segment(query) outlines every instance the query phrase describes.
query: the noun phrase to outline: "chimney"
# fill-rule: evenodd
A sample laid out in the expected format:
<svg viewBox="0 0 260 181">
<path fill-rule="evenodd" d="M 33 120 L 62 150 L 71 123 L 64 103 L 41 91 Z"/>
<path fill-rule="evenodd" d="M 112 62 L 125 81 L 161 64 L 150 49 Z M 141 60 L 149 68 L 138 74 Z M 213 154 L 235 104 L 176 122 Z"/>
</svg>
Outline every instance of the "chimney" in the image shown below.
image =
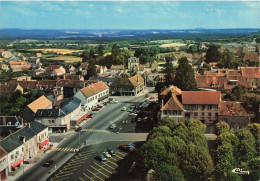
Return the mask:
<svg viewBox="0 0 260 181">
<path fill-rule="evenodd" d="M 1 118 L 3 119 L 3 125 L 6 125 L 6 117 Z"/>
</svg>

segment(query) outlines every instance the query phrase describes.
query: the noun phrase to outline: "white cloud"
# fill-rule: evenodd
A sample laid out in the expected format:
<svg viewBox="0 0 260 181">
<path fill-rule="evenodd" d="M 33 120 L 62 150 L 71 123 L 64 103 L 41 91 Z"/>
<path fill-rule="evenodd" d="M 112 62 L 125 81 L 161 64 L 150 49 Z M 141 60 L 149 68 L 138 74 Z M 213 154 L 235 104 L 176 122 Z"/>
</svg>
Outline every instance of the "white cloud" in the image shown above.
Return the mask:
<svg viewBox="0 0 260 181">
<path fill-rule="evenodd" d="M 58 11 L 63 9 L 61 7 L 50 2 L 40 2 L 40 4 L 45 10 L 52 11 Z"/>
</svg>

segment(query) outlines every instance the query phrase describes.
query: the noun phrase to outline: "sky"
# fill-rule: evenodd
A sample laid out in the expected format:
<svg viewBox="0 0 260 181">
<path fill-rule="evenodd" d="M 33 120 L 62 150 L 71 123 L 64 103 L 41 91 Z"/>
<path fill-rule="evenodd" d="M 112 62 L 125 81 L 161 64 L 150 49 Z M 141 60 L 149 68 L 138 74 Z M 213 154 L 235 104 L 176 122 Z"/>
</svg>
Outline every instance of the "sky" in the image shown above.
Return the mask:
<svg viewBox="0 0 260 181">
<path fill-rule="evenodd" d="M 0 1 L 0 28 L 42 29 L 181 29 L 204 28 L 212 29 L 217 28 L 260 28 L 260 1 L 33 1 Z"/>
</svg>

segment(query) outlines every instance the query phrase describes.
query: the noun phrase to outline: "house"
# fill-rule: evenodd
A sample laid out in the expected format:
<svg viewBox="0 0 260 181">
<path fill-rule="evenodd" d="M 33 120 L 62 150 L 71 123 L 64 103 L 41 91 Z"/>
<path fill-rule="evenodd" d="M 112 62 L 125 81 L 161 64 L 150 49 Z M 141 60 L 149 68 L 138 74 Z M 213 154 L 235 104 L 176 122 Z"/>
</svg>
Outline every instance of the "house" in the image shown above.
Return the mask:
<svg viewBox="0 0 260 181">
<path fill-rule="evenodd" d="M 174 86 L 172 86 L 165 91 L 160 94 L 161 98 L 161 117 L 169 116 L 174 118 L 177 120 L 185 119 L 190 120 L 199 120 L 207 125 L 213 124 L 217 121 L 218 111 L 218 107 L 221 100 L 221 91 L 182 91 Z"/>
<path fill-rule="evenodd" d="M 39 57 L 37 58 L 42 57 L 42 53 L 36 53 L 36 57 Z"/>
<path fill-rule="evenodd" d="M 104 66 L 96 65 L 97 69 L 96 67 L 97 73 L 98 73 L 102 74 L 106 72 L 108 71 L 106 70 L 108 70 L 106 66 Z"/>
<path fill-rule="evenodd" d="M 1 173 L 1 177 L 6 176 L 4 177 L 16 175 L 15 174 L 20 170 L 21 170 L 22 166 L 25 162 L 29 163 L 33 157 L 34 158 L 37 155 L 38 151 L 38 147 L 41 143 L 37 138 L 43 133 L 46 138 L 48 138 L 48 131 L 47 127 L 39 123 L 33 122 L 33 123 L 25 125 L 15 132 L 5 137 L 4 139 L 0 140 L 0 148 L 6 152 L 6 159 L 5 164 L 2 165 L 3 161 L 0 166 L 1 170 L 2 170 L 3 166 L 5 167 L 5 171 Z"/>
<path fill-rule="evenodd" d="M 38 75 L 45 73 L 46 71 L 44 68 L 40 67 L 39 68 L 34 70 L 34 72 L 37 76 Z"/>
<path fill-rule="evenodd" d="M 3 180 L 7 179 L 8 170 L 7 155 L 8 154 L 0 145 L 0 180 Z"/>
<path fill-rule="evenodd" d="M 63 66 L 59 65 L 49 65 L 46 69 L 46 74 L 51 76 L 55 76 L 62 75 L 66 73 L 66 71 Z"/>
<path fill-rule="evenodd" d="M 165 76 L 162 74 L 155 73 L 151 73 L 147 75 L 146 78 L 146 85 L 151 86 L 152 86 L 152 87 L 156 85 L 157 82 L 155 81 L 155 77 L 160 76 Z"/>
<path fill-rule="evenodd" d="M 117 94 L 125 96 L 134 96 L 144 91 L 144 80 L 140 75 L 136 75 L 131 77 L 127 74 L 125 73 L 123 73 L 110 85 L 110 92 L 113 94 Z"/>
<path fill-rule="evenodd" d="M 134 57 L 130 57 L 128 60 L 128 70 L 133 70 L 134 69 L 135 70 L 139 68 L 139 63 L 140 65 L 139 58 Z"/>
<path fill-rule="evenodd" d="M 84 80 L 72 80 L 67 79 L 63 80 L 58 80 L 56 84 L 56 87 L 58 87 L 62 89 L 64 98 L 68 98 L 74 96 L 76 93 L 77 92 L 81 89 L 85 87 L 85 83 Z"/>
<path fill-rule="evenodd" d="M 112 65 L 110 68 L 110 72 L 113 73 L 122 73 L 124 69 L 124 65 Z"/>
<path fill-rule="evenodd" d="M 89 80 L 99 82 L 97 81 L 102 81 L 103 82 L 108 86 L 110 86 L 116 79 L 117 78 L 103 77 L 90 77 Z"/>
<path fill-rule="evenodd" d="M 49 145 L 49 134 L 48 127 L 43 124 L 40 123 L 36 121 L 34 121 L 26 125 L 36 134 L 37 148 L 38 149 L 40 149 L 40 151 L 44 151 L 48 149 Z"/>
<path fill-rule="evenodd" d="M 260 87 L 260 67 L 241 67 L 242 76 L 246 78 L 247 78 L 249 85 L 254 89 L 256 89 Z"/>
<path fill-rule="evenodd" d="M 94 83 L 85 87 L 81 89 L 76 93 L 74 97 L 75 97 L 82 101 L 81 102 L 82 106 L 84 106 L 85 109 L 90 110 L 96 107 L 97 107 L 98 104 L 103 102 L 106 101 L 109 95 L 109 88 L 104 82 L 100 81 L 96 82 L 98 83 Z"/>
<path fill-rule="evenodd" d="M 60 133 L 68 131 L 71 127 L 70 122 L 73 117 L 79 113 L 81 109 L 81 105 L 80 100 L 74 97 L 70 99 L 69 99 L 62 103 L 61 104 L 60 108 L 52 109 L 38 109 L 34 116 L 35 121 L 36 121 L 45 125 L 48 126 L 49 130 L 50 133 L 55 132 L 60 132 Z"/>
<path fill-rule="evenodd" d="M 0 64 L 0 68 L 5 71 L 8 71 L 9 70 L 9 66 L 6 64 Z"/>
<path fill-rule="evenodd" d="M 31 69 L 31 65 L 27 62 L 23 61 L 12 61 L 10 62 L 9 62 L 11 69 L 14 71 L 19 69 L 20 71 L 20 69 L 23 70 L 27 70 Z"/>
<path fill-rule="evenodd" d="M 88 63 L 86 62 L 82 62 L 80 66 L 79 67 L 79 71 L 81 74 L 82 75 L 87 75 Z"/>
<path fill-rule="evenodd" d="M 18 84 L 3 84 L 1 85 L 0 86 L 0 93 L 13 93 L 17 91 L 20 91 L 22 95 L 24 93 L 23 90 L 23 88 Z"/>
<path fill-rule="evenodd" d="M 218 121 L 223 121 L 230 125 L 231 130 L 235 129 L 244 128 L 250 123 L 250 119 L 246 111 L 243 107 L 240 102 L 228 101 L 222 101 L 219 106 L 218 115 Z"/>
<path fill-rule="evenodd" d="M 39 109 L 52 109 L 52 103 L 47 97 L 43 96 L 40 97 L 31 103 L 27 105 L 27 107 L 25 108 L 19 113 L 20 117 L 29 122 L 30 122 L 34 121 L 34 117 L 33 116 L 37 111 Z"/>
<path fill-rule="evenodd" d="M 1 139 L 15 132 L 24 126 L 23 120 L 15 116 L 0 116 L 0 139 Z"/>
<path fill-rule="evenodd" d="M 66 73 L 70 74 L 74 74 L 72 75 L 76 74 L 75 69 L 77 69 L 73 66 L 69 65 L 65 65 L 64 68 L 66 71 Z"/>
<path fill-rule="evenodd" d="M 259 64 L 260 60 L 260 56 L 258 52 L 246 52 L 248 53 L 244 53 L 242 58 L 243 58 L 244 61 L 248 61 L 246 60 L 253 62 L 258 62 Z"/>
</svg>

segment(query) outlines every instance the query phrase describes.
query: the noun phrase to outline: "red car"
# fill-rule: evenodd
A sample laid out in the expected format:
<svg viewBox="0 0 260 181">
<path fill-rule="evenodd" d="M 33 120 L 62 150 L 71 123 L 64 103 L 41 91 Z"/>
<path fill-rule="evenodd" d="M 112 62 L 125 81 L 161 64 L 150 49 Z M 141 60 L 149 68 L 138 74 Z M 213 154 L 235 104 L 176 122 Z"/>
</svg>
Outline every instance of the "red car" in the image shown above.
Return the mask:
<svg viewBox="0 0 260 181">
<path fill-rule="evenodd" d="M 89 118 L 93 118 L 95 116 L 92 114 L 90 114 L 86 117 Z"/>
<path fill-rule="evenodd" d="M 121 150 L 126 151 L 130 151 L 131 152 L 135 150 L 135 147 L 131 144 L 128 143 L 127 145 L 124 144 L 120 144 L 118 148 Z"/>
</svg>

